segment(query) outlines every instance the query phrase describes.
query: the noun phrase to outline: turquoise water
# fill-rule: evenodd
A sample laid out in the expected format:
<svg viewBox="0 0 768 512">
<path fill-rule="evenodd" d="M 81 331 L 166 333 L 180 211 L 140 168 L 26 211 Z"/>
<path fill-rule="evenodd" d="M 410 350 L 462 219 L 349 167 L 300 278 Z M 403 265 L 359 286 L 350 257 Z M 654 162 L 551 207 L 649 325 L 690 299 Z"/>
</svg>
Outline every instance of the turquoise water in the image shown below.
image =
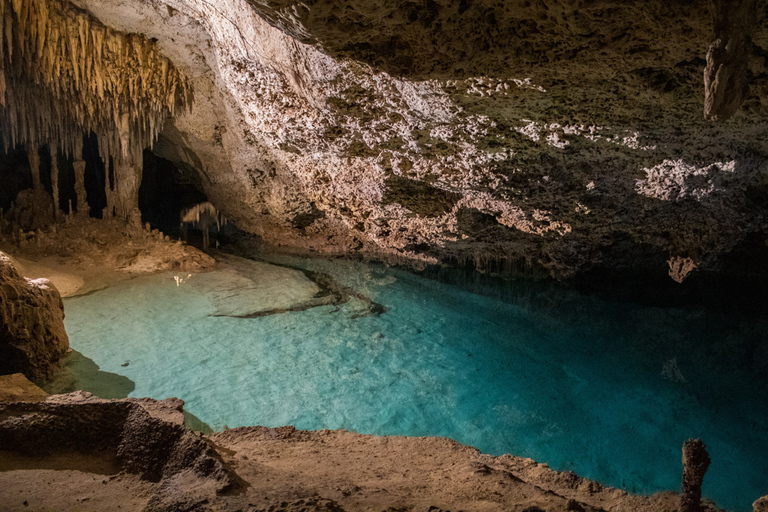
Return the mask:
<svg viewBox="0 0 768 512">
<path fill-rule="evenodd" d="M 195 274 L 178 287 L 171 273 L 137 278 L 93 294 L 64 301 L 71 346 L 110 374 L 120 374 L 135 384 L 130 396 L 180 397 L 188 411 L 215 429 L 247 425 L 293 425 L 300 429 L 340 428 L 372 434 L 448 437 L 488 453 L 526 456 L 632 492 L 647 493 L 680 488 L 682 442 L 691 436 L 704 439 L 713 461 L 704 483 L 704 495 L 732 510 L 749 510 L 755 498 L 768 494 L 767 328 L 766 319 L 712 314 L 700 310 L 664 309 L 609 302 L 563 289 L 528 283 L 508 284 L 504 301 L 379 265 L 344 261 L 294 260 L 289 263 L 330 276 L 353 291 L 344 304 L 291 309 L 286 304 L 299 304 L 318 290 L 302 273 L 256 268 L 244 260 L 225 273 Z M 245 317 L 250 309 L 264 313 L 277 290 L 291 290 L 277 298 L 283 312 L 250 318 L 215 316 L 232 310 Z M 267 285 L 272 292 L 239 296 L 232 286 L 234 273 L 252 280 L 252 290 Z"/>
</svg>

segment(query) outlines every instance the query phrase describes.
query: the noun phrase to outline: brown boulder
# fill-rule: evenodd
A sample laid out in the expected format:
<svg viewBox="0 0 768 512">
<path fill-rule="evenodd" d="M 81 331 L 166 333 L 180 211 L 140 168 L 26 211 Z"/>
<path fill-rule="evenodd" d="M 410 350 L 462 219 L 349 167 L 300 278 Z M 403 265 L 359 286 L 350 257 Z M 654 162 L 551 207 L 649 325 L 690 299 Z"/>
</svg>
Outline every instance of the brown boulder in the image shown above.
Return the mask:
<svg viewBox="0 0 768 512">
<path fill-rule="evenodd" d="M 59 293 L 52 283 L 45 279 L 30 280 L 21 276 L 8 256 L 0 251 L 0 374 L 22 373 L 32 380 L 38 380 L 50 376 L 57 362 L 69 350 L 69 343 L 63 322 L 64 316 L 63 302 Z"/>
</svg>

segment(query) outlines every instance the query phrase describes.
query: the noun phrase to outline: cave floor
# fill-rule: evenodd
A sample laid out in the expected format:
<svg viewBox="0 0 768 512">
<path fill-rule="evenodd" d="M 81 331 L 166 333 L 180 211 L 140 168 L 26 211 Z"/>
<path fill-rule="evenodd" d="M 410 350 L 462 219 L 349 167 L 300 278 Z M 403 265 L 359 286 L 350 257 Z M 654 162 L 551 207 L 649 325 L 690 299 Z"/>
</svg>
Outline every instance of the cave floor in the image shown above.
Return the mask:
<svg viewBox="0 0 768 512">
<path fill-rule="evenodd" d="M 559 473 L 531 460 L 510 456 L 492 457 L 444 438 L 419 438 L 367 436 L 343 431 L 297 431 L 290 427 L 274 429 L 248 427 L 224 431 L 209 437 L 222 457 L 244 482 L 243 488 L 216 497 L 196 510 L 239 511 L 341 511 L 392 511 L 463 510 L 467 511 L 540 510 L 674 511 L 680 499 L 672 493 L 662 493 L 649 497 L 636 496 L 580 478 L 571 473 Z M 29 458 L 0 453 L 0 511 L 65 511 L 142 510 L 158 485 L 125 473 L 117 473 L 109 462 L 81 455 Z"/>
</svg>

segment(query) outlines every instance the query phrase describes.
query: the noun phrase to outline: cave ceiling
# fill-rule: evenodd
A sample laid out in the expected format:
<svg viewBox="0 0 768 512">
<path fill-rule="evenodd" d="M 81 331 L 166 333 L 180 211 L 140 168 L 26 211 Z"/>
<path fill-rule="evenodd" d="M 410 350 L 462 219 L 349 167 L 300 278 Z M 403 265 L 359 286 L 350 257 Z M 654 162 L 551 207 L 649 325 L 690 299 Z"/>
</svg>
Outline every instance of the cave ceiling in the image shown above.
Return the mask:
<svg viewBox="0 0 768 512">
<path fill-rule="evenodd" d="M 195 96 L 191 110 L 167 114 L 156 149 L 160 155 L 198 170 L 211 201 L 243 229 L 262 236 L 268 243 L 321 252 L 367 251 L 420 262 L 471 261 L 480 267 L 493 261 L 516 260 L 555 276 L 566 276 L 598 264 L 623 265 L 642 264 L 681 280 L 694 268 L 717 269 L 723 257 L 751 239 L 768 240 L 767 196 L 768 30 L 764 3 L 753 0 L 725 1 L 409 1 L 159 0 L 74 0 L 74 4 L 116 31 L 143 34 L 179 71 Z"/>
</svg>

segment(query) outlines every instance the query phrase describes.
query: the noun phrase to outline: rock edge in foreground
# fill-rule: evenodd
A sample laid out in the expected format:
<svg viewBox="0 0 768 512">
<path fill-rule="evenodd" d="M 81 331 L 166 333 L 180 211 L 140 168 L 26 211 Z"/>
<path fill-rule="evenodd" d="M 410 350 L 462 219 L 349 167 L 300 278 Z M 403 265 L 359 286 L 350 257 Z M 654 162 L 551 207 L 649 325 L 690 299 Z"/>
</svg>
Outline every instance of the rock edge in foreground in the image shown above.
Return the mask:
<svg viewBox="0 0 768 512">
<path fill-rule="evenodd" d="M 121 470 L 139 475 L 143 479 L 160 483 L 146 507 L 145 511 L 194 510 L 220 492 L 233 486 L 236 479 L 209 442 L 183 425 L 183 401 L 173 398 L 161 401 L 146 399 L 103 400 L 93 397 L 88 393 L 77 392 L 64 395 L 56 395 L 43 402 L 0 403 L 0 451 L 9 451 L 31 456 L 44 456 L 72 451 L 114 458 Z"/>
</svg>

